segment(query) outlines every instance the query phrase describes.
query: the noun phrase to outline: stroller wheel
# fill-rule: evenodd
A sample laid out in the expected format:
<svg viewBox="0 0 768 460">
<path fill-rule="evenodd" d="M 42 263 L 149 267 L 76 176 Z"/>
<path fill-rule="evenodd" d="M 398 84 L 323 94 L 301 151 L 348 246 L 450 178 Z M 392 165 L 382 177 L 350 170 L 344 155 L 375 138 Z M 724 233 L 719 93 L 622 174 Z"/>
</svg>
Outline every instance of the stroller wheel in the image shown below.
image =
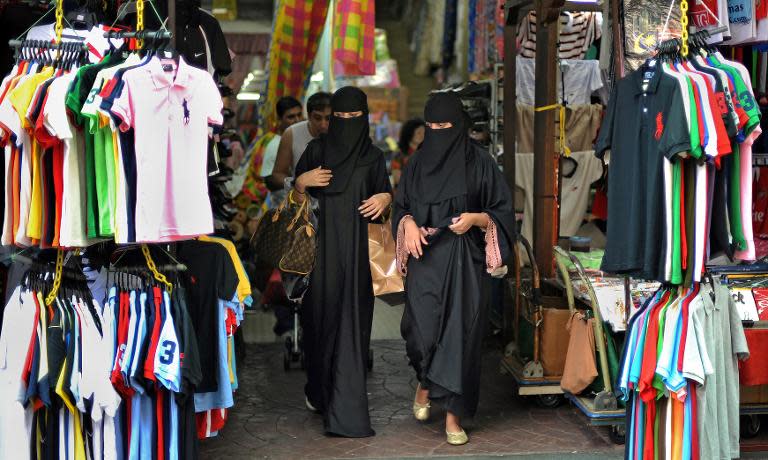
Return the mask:
<svg viewBox="0 0 768 460">
<path fill-rule="evenodd" d="M 291 368 L 291 360 L 290 353 L 289 351 L 285 351 L 283 356 L 284 360 L 284 370 L 285 372 L 289 372 Z"/>
<path fill-rule="evenodd" d="M 622 445 L 625 444 L 626 436 L 626 430 L 624 425 L 611 425 L 609 435 L 612 442 L 618 445 Z"/>
<path fill-rule="evenodd" d="M 367 364 L 367 368 L 369 372 L 373 370 L 374 354 L 372 349 L 369 349 L 368 353 Z"/>
</svg>

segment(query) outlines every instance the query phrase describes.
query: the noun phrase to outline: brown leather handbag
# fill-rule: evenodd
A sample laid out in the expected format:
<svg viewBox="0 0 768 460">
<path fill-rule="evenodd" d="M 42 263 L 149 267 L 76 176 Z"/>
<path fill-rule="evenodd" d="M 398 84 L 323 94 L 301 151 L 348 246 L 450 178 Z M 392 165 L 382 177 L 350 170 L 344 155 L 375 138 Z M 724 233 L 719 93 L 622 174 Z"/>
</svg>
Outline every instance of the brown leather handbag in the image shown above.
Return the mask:
<svg viewBox="0 0 768 460">
<path fill-rule="evenodd" d="M 316 232 L 309 219 L 309 200 L 305 200 L 301 205 L 294 204 L 291 193 L 278 208 L 267 211 L 262 217 L 251 239 L 251 243 L 258 259 L 268 265 L 289 273 L 304 275 L 311 273 L 315 263 L 316 247 Z"/>
<path fill-rule="evenodd" d="M 384 224 L 368 223 L 368 236 L 369 254 L 371 273 L 373 284 L 374 296 L 382 296 L 388 294 L 398 293 L 404 291 L 404 286 L 403 279 L 397 269 L 396 258 L 396 244 L 392 234 L 391 223 L 388 219 Z"/>
</svg>

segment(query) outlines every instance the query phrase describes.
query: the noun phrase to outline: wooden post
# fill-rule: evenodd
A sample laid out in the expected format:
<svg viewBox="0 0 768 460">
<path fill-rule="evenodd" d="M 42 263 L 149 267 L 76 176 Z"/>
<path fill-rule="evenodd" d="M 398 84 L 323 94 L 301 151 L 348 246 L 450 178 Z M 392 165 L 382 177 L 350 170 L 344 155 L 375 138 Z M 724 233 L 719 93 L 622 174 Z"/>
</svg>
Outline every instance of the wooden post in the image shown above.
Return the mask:
<svg viewBox="0 0 768 460">
<path fill-rule="evenodd" d="M 621 27 L 622 18 L 620 16 L 619 1 L 610 1 L 610 22 L 613 41 L 612 51 L 614 56 L 614 70 L 615 74 L 614 78 L 613 85 L 624 76 L 624 47 L 625 45 Z"/>
<path fill-rule="evenodd" d="M 558 154 L 555 149 L 556 123 L 557 110 L 536 111 L 534 121 L 534 252 L 542 277 L 553 277 L 554 270 L 553 246 L 557 244 L 559 226 L 557 197 L 559 170 Z M 556 104 L 557 88 L 558 31 L 560 9 L 564 4 L 564 0 L 536 0 L 535 5 L 537 14 L 536 41 L 536 68 L 535 107 L 540 108 Z"/>
</svg>

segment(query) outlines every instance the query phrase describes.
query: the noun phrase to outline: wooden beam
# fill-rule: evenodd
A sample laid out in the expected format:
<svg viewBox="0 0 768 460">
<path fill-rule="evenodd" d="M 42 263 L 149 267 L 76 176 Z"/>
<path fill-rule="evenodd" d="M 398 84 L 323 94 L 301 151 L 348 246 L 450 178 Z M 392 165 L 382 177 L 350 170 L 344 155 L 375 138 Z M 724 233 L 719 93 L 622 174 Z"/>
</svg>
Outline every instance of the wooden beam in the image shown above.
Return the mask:
<svg viewBox="0 0 768 460">
<path fill-rule="evenodd" d="M 610 23 L 612 35 L 612 51 L 614 58 L 614 69 L 615 75 L 613 84 L 624 76 L 624 48 L 625 44 L 621 30 L 621 23 L 622 19 L 620 16 L 619 1 L 612 1 L 610 5 Z"/>
<path fill-rule="evenodd" d="M 557 110 L 535 111 L 534 120 L 534 251 L 541 276 L 550 277 L 554 275 L 553 245 L 557 244 L 559 227 L 558 216 L 558 186 L 559 168 L 558 155 L 555 149 L 556 123 Z M 537 22 L 535 72 L 535 107 L 540 108 L 550 106 L 557 103 L 557 69 L 560 8 L 564 6 L 564 0 L 536 0 Z"/>
</svg>

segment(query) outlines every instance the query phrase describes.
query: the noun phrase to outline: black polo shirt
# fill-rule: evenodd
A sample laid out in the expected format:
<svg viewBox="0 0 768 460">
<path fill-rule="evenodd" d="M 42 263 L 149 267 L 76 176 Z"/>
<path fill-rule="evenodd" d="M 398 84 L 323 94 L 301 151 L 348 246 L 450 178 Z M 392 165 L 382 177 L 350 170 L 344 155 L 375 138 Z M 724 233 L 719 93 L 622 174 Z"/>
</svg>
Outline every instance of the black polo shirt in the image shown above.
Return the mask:
<svg viewBox="0 0 768 460">
<path fill-rule="evenodd" d="M 611 149 L 609 168 L 607 242 L 601 270 L 616 273 L 630 273 L 648 279 L 663 278 L 665 233 L 664 158 L 671 159 L 690 148 L 690 134 L 681 92 L 677 80 L 663 73 L 658 63 L 655 67 L 643 67 L 618 82 L 614 88 L 595 148 L 596 155 L 602 158 L 606 150 Z M 644 78 L 648 80 L 647 89 L 643 89 Z"/>
<path fill-rule="evenodd" d="M 184 58 L 186 62 L 195 67 L 209 71 L 213 70 L 217 79 L 229 75 L 232 70 L 232 61 L 225 36 L 217 19 L 206 11 L 197 8 L 190 11 L 179 9 L 178 39 L 176 45 L 178 51 Z M 209 58 L 212 69 L 209 69 Z"/>
</svg>

